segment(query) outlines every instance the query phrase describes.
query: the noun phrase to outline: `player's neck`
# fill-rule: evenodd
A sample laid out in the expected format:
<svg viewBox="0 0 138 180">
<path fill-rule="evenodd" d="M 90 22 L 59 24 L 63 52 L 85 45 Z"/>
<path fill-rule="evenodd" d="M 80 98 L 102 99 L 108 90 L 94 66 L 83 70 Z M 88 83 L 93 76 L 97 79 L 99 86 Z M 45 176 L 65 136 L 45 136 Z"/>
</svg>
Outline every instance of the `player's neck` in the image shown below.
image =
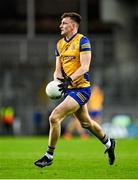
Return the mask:
<svg viewBox="0 0 138 180">
<path fill-rule="evenodd" d="M 67 41 L 68 40 L 72 38 L 76 33 L 77 35 L 77 31 L 74 31 L 72 32 L 66 36 Z"/>
</svg>

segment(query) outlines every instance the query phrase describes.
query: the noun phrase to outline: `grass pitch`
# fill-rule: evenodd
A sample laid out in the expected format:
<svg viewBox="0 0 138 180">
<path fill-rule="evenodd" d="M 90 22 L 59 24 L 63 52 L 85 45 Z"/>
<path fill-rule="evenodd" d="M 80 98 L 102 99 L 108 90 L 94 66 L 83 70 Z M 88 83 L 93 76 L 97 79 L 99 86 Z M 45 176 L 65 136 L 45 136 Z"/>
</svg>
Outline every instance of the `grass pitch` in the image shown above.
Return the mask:
<svg viewBox="0 0 138 180">
<path fill-rule="evenodd" d="M 0 137 L 0 179 L 138 179 L 138 139 L 125 139 L 117 140 L 116 153 L 116 163 L 111 166 L 108 164 L 107 155 L 104 155 L 104 151 L 105 149 L 101 143 L 97 139 L 93 138 L 86 140 L 75 138 L 69 141 L 65 140 L 61 138 L 57 146 L 55 154 L 54 162 L 50 167 L 40 168 L 33 165 L 34 161 L 42 157 L 47 147 L 47 143 L 48 141 L 47 137 Z"/>
</svg>

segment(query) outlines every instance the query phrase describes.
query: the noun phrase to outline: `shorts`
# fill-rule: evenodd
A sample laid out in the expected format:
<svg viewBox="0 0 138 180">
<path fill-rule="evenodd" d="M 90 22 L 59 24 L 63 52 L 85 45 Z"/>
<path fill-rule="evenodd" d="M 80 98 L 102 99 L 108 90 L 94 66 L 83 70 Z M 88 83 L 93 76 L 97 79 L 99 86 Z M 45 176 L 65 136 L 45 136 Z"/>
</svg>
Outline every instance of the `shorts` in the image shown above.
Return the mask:
<svg viewBox="0 0 138 180">
<path fill-rule="evenodd" d="M 72 97 L 75 101 L 77 101 L 80 106 L 81 106 L 85 105 L 88 101 L 91 95 L 91 87 L 89 86 L 90 87 L 81 88 L 67 89 L 64 95 L 64 97 L 67 97 L 68 95 Z"/>
</svg>

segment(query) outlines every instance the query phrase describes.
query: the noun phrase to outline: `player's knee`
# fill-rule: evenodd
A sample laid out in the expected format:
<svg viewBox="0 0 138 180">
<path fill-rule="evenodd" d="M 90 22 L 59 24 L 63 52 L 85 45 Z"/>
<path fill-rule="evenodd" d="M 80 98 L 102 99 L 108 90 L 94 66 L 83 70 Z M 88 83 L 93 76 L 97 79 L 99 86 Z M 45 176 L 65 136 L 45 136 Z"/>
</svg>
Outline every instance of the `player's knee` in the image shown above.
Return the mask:
<svg viewBox="0 0 138 180">
<path fill-rule="evenodd" d="M 58 117 L 57 115 L 52 113 L 49 117 L 49 121 L 51 124 L 55 124 L 59 122 Z"/>
<path fill-rule="evenodd" d="M 90 123 L 88 122 L 81 122 L 81 126 L 84 128 L 86 128 L 86 129 L 90 127 Z"/>
</svg>

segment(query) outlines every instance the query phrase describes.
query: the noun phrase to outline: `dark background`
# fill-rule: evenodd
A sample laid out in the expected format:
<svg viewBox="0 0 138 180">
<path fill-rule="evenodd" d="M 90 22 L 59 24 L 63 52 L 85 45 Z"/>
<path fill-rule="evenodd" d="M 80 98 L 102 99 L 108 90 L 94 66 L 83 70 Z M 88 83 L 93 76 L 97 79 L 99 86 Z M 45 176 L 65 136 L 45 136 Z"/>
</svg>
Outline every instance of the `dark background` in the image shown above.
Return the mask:
<svg viewBox="0 0 138 180">
<path fill-rule="evenodd" d="M 55 58 L 54 51 L 55 45 L 60 36 L 59 26 L 61 15 L 65 12 L 75 11 L 81 14 L 83 19 L 80 29 L 80 32 L 86 35 L 91 40 L 93 56 L 90 71 L 91 83 L 100 85 L 103 90 L 105 95 L 104 110 L 104 122 L 110 122 L 113 115 L 117 113 L 127 113 L 132 116 L 134 122 L 138 122 L 138 72 L 138 3 L 134 0 L 49 0 L 0 0 L 0 107 L 7 105 L 11 106 L 15 109 L 17 121 L 18 121 L 21 127 L 19 134 L 34 134 L 34 125 L 33 118 L 34 112 L 39 111 L 42 115 L 42 120 L 43 124 L 41 132 L 45 134 L 48 128 L 48 115 L 58 102 L 49 100 L 45 94 L 45 86 L 53 77 L 53 73 L 55 65 Z"/>
</svg>

